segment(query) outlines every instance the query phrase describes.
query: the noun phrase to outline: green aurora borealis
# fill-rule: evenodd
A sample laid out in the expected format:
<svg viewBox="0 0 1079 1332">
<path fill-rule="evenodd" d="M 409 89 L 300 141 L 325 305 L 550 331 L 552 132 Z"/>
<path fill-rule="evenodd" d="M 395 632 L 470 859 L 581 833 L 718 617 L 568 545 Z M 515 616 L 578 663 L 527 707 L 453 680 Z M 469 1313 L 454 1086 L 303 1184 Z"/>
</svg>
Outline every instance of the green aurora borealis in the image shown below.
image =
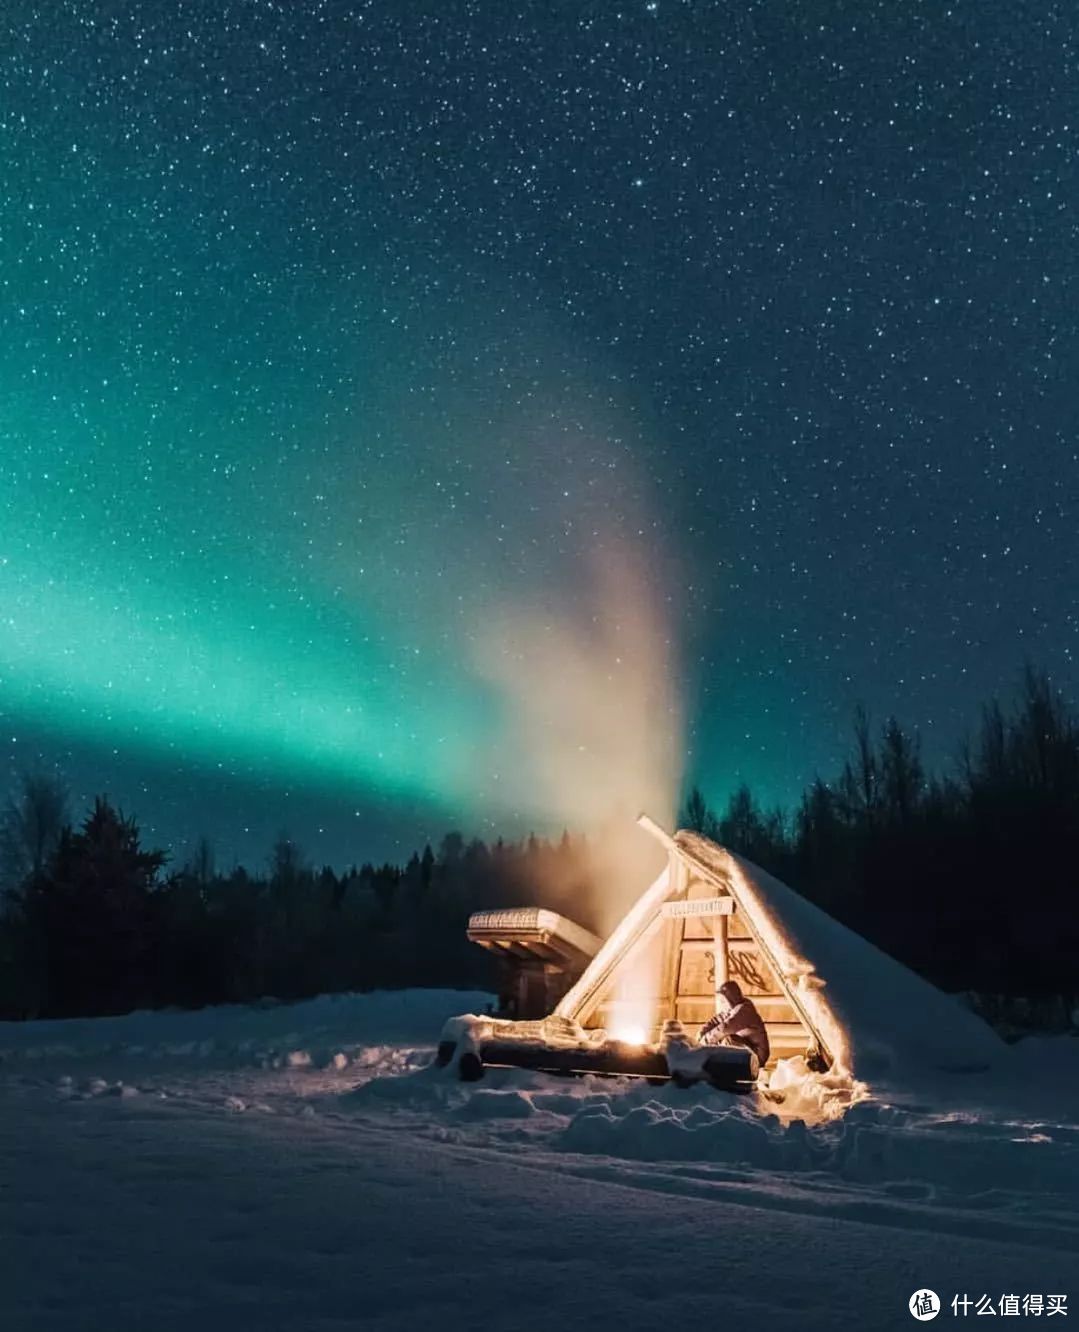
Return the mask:
<svg viewBox="0 0 1079 1332">
<path fill-rule="evenodd" d="M 716 803 L 744 779 L 766 800 L 794 801 L 807 780 L 841 762 L 855 703 L 921 727 L 930 761 L 946 762 L 986 696 L 1007 691 L 1028 659 L 1073 691 L 1079 607 L 1075 198 L 1074 67 L 1062 63 L 1075 17 L 1019 32 L 1003 10 L 927 18 L 890 5 L 852 26 L 837 7 L 808 28 L 795 13 L 752 6 L 733 23 L 709 5 L 404 4 L 14 3 L 0 19 L 0 715 L 5 770 L 59 768 L 79 802 L 106 788 L 178 852 L 202 831 L 228 856 L 257 860 L 284 825 L 321 861 L 397 854 L 454 823 L 486 835 L 557 827 L 583 806 L 561 769 L 579 743 L 589 790 L 639 763 L 665 735 Z M 648 579 L 621 604 L 597 592 L 594 566 L 626 556 Z"/>
</svg>

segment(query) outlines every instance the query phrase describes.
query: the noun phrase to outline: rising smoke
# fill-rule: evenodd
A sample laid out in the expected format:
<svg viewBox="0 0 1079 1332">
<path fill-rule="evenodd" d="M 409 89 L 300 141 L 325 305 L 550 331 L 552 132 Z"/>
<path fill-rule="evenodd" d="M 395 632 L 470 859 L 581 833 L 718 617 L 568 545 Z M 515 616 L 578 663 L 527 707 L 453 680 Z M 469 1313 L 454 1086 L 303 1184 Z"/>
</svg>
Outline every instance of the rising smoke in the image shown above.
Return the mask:
<svg viewBox="0 0 1079 1332">
<path fill-rule="evenodd" d="M 479 639 L 478 669 L 498 694 L 501 715 L 494 752 L 486 756 L 504 804 L 552 828 L 563 827 L 587 834 L 589 851 L 588 881 L 598 898 L 582 905 L 582 913 L 608 929 L 654 874 L 662 858 L 653 842 L 635 826 L 636 815 L 644 809 L 667 827 L 673 823 L 681 773 L 682 735 L 676 655 L 669 622 L 670 596 L 664 587 L 657 556 L 609 539 L 582 557 L 573 588 L 548 589 L 540 602 L 510 607 L 493 616 Z"/>
</svg>

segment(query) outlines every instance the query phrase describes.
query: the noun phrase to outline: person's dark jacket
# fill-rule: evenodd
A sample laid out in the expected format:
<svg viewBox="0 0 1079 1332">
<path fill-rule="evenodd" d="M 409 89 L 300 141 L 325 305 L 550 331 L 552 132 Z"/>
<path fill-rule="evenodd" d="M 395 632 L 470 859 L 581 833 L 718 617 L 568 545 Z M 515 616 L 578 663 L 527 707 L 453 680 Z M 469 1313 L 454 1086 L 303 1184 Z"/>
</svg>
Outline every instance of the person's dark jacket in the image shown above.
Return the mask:
<svg viewBox="0 0 1079 1332">
<path fill-rule="evenodd" d="M 752 1001 L 743 995 L 737 982 L 729 981 L 722 985 L 719 992 L 730 1006 L 725 1013 L 713 1016 L 701 1029 L 698 1042 L 703 1045 L 734 1045 L 749 1048 L 755 1053 L 762 1068 L 767 1062 L 770 1055 L 769 1039 L 764 1022 Z"/>
</svg>

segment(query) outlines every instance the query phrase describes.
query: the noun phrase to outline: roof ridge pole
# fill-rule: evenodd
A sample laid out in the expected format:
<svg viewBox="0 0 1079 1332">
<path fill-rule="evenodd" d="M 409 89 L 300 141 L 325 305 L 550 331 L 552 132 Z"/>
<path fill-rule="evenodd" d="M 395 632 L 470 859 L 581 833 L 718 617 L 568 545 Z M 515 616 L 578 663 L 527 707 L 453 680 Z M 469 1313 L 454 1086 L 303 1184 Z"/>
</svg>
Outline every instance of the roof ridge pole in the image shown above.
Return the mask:
<svg viewBox="0 0 1079 1332">
<path fill-rule="evenodd" d="M 673 837 L 669 834 L 645 812 L 641 812 L 635 822 L 664 846 L 670 856 L 676 856 L 679 852 L 679 848 Z"/>
<path fill-rule="evenodd" d="M 680 848 L 672 836 L 648 815 L 642 812 L 635 821 L 667 850 L 668 858 L 668 866 L 671 888 L 670 897 L 684 897 L 689 887 L 689 868 Z"/>
</svg>

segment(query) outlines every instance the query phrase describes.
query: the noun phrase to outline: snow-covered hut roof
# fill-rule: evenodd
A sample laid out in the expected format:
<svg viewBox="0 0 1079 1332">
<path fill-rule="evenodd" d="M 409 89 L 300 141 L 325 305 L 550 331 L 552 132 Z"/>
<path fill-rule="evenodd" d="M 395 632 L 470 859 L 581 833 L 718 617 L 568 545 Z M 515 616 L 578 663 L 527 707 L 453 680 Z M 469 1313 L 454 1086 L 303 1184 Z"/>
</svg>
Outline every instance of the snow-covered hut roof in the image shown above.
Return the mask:
<svg viewBox="0 0 1079 1332">
<path fill-rule="evenodd" d="M 903 1067 L 958 1071 L 991 1064 L 1003 1053 L 1004 1045 L 987 1025 L 960 1002 L 929 983 L 765 871 L 698 834 L 680 830 L 672 840 L 678 853 L 734 896 L 797 1001 L 822 1036 L 835 1064 L 866 1080 Z M 926 928 L 932 928 L 932 916 L 926 912 Z"/>
</svg>

